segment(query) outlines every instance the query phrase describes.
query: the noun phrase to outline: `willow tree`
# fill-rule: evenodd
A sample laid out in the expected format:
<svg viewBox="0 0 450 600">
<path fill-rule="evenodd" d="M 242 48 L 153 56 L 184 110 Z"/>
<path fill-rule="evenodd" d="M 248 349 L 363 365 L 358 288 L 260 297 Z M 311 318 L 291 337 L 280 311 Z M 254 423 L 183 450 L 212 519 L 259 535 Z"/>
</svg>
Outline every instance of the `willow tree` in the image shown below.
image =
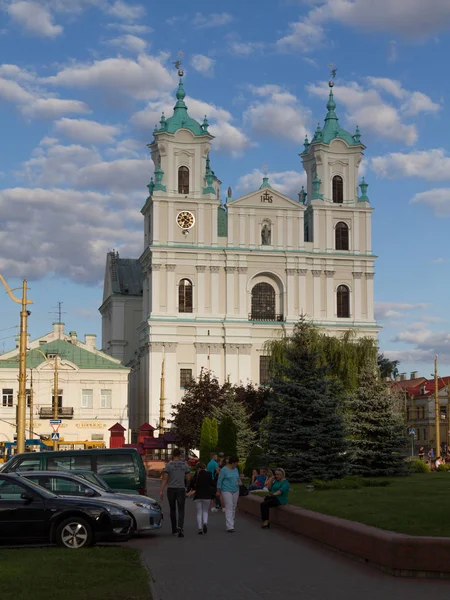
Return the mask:
<svg viewBox="0 0 450 600">
<path fill-rule="evenodd" d="M 295 339 L 299 340 L 297 335 L 300 331 L 302 342 L 308 350 L 316 355 L 320 366 L 327 366 L 328 374 L 339 380 L 345 390 L 355 390 L 358 386 L 359 375 L 364 366 L 376 360 L 377 354 L 377 345 L 374 339 L 366 337 L 357 338 L 355 330 L 348 330 L 340 336 L 332 336 L 328 335 L 302 317 L 296 325 L 292 336 L 284 335 L 280 338 L 269 340 L 265 345 L 265 350 L 269 357 L 269 367 L 272 374 L 276 373 L 279 366 L 287 367 L 289 363 L 289 352 Z"/>
</svg>

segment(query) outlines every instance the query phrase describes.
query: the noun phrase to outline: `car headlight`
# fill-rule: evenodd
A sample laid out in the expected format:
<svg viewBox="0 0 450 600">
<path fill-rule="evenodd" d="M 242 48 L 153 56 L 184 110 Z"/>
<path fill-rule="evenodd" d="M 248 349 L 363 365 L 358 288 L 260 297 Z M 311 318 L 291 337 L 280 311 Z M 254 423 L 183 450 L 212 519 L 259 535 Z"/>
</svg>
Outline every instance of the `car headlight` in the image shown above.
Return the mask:
<svg viewBox="0 0 450 600">
<path fill-rule="evenodd" d="M 112 515 L 127 515 L 128 513 L 124 510 L 118 507 L 111 505 L 107 506 L 106 505 L 106 510 Z"/>
</svg>

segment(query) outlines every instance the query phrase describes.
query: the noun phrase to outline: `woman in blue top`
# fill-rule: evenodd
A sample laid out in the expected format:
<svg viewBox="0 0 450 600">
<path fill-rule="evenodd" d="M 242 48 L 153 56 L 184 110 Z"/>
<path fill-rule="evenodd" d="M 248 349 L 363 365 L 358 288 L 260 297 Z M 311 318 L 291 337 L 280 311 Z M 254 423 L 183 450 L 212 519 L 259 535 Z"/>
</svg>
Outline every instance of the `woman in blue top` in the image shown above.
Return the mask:
<svg viewBox="0 0 450 600">
<path fill-rule="evenodd" d="M 237 466 L 238 464 L 238 457 L 231 456 L 224 467 L 220 471 L 217 484 L 217 496 L 222 499 L 222 503 L 225 508 L 226 530 L 230 533 L 234 532 L 234 524 L 236 507 L 239 497 L 239 486 L 242 484 Z"/>
<path fill-rule="evenodd" d="M 275 477 L 266 482 L 266 486 L 270 491 L 270 495 L 265 497 L 263 503 L 260 505 L 261 509 L 261 516 L 263 523 L 262 528 L 267 529 L 270 527 L 269 515 L 270 513 L 270 508 L 278 507 L 281 505 L 287 504 L 288 494 L 290 487 L 289 483 L 285 476 L 285 471 L 280 468 L 275 471 Z"/>
</svg>

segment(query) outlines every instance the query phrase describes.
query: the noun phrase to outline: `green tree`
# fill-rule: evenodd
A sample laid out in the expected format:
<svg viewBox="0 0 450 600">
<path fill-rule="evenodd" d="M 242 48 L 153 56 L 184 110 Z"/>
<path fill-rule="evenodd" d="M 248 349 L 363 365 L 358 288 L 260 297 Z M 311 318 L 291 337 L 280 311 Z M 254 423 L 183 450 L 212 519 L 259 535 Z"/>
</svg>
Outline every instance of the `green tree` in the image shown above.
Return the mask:
<svg viewBox="0 0 450 600">
<path fill-rule="evenodd" d="M 215 452 L 217 450 L 218 440 L 218 423 L 216 418 L 212 418 L 211 421 L 211 452 Z"/>
<path fill-rule="evenodd" d="M 231 416 L 227 415 L 220 420 L 218 428 L 218 450 L 228 456 L 237 455 L 237 435 L 236 426 Z"/>
<path fill-rule="evenodd" d="M 241 461 L 245 460 L 250 450 L 254 443 L 255 434 L 250 425 L 248 412 L 244 404 L 236 398 L 236 394 L 235 387 L 226 381 L 222 389 L 223 402 L 220 406 L 216 406 L 213 411 L 213 415 L 219 422 L 223 421 L 224 417 L 230 417 L 234 423 L 236 430 L 236 445 L 237 455 Z"/>
<path fill-rule="evenodd" d="M 184 395 L 180 403 L 174 406 L 171 416 L 170 424 L 171 423 L 178 442 L 181 446 L 187 449 L 199 448 L 201 429 L 203 420 L 206 416 L 211 417 L 214 407 L 222 402 L 222 387 L 219 383 L 215 375 L 209 371 L 202 370 L 198 379 L 193 381 L 187 385 Z"/>
<path fill-rule="evenodd" d="M 201 428 L 200 445 L 200 461 L 206 464 L 209 462 L 212 449 L 211 438 L 212 429 L 211 424 L 211 419 L 208 417 L 204 417 Z"/>
<path fill-rule="evenodd" d="M 237 401 L 245 406 L 248 416 L 248 420 L 250 427 L 254 433 L 258 435 L 261 422 L 267 417 L 267 401 L 270 395 L 270 388 L 267 386 L 256 386 L 249 382 L 245 386 L 242 384 L 234 386 L 235 396 Z"/>
<path fill-rule="evenodd" d="M 349 438 L 349 454 L 350 470 L 352 474 L 363 476 L 394 476 L 404 474 L 405 470 L 406 443 L 404 422 L 401 410 L 401 402 L 385 383 L 379 379 L 376 366 L 373 362 L 361 372 L 359 387 L 349 396 L 346 406 L 345 416 Z"/>
<path fill-rule="evenodd" d="M 384 380 L 389 379 L 394 380 L 399 375 L 399 371 L 398 366 L 400 361 L 396 360 L 391 360 L 384 356 L 384 352 L 378 355 L 377 360 L 381 378 Z"/>
<path fill-rule="evenodd" d="M 254 445 L 251 449 L 246 459 L 244 473 L 246 477 L 251 477 L 253 470 L 261 468 L 263 465 L 263 448 L 258 445 Z"/>
<path fill-rule="evenodd" d="M 346 448 L 343 420 L 339 407 L 342 391 L 336 380 L 329 376 L 328 367 L 322 364 L 322 359 L 315 345 L 316 331 L 303 321 L 295 327 L 290 343 L 286 347 L 284 364 L 279 364 L 271 382 L 272 394 L 268 402 L 268 417 L 265 423 L 262 441 L 264 449 L 264 461 L 271 467 L 282 466 L 293 481 L 309 481 L 313 479 L 327 480 L 342 477 L 346 472 L 345 448 Z"/>
</svg>

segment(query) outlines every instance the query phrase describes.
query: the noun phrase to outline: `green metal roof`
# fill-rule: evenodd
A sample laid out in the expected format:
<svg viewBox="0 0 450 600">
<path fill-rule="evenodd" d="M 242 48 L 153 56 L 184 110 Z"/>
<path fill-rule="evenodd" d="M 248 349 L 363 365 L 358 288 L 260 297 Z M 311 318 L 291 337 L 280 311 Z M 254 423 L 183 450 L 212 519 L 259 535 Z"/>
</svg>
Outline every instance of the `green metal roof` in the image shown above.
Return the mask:
<svg viewBox="0 0 450 600">
<path fill-rule="evenodd" d="M 207 134 L 208 123 L 206 117 L 202 126 L 196 120 L 189 116 L 184 99 L 186 95 L 181 77 L 176 95 L 177 101 L 174 107 L 174 115 L 167 119 L 166 120 L 163 112 L 160 123 L 160 128 L 155 130 L 155 134 L 162 132 L 174 133 L 180 129 L 189 129 L 195 136 L 199 136 Z"/>
<path fill-rule="evenodd" d="M 39 350 L 46 354 L 57 354 L 63 360 L 71 361 L 81 369 L 127 369 L 121 364 L 116 362 L 111 358 L 104 354 L 98 355 L 68 341 L 60 339 L 39 346 Z M 27 368 L 36 368 L 44 362 L 45 360 L 41 353 L 36 349 L 28 351 L 26 362 Z M 19 353 L 14 357 L 7 360 L 0 359 L 0 368 L 18 368 L 19 360 Z"/>
<path fill-rule="evenodd" d="M 113 294 L 127 295 L 132 296 L 143 296 L 143 280 L 142 267 L 139 259 L 130 259 L 114 258 L 111 263 L 111 270 L 112 290 Z"/>
<path fill-rule="evenodd" d="M 321 129 L 319 123 L 311 143 L 319 142 L 329 144 L 334 139 L 342 139 L 350 146 L 361 145 L 359 128 L 357 127 L 354 136 L 340 126 L 338 118 L 335 112 L 336 105 L 332 90 L 330 89 L 329 97 L 326 107 L 327 105 L 328 112 L 325 119 L 325 126 Z M 307 151 L 308 143 L 305 139 L 305 151 Z"/>
</svg>

